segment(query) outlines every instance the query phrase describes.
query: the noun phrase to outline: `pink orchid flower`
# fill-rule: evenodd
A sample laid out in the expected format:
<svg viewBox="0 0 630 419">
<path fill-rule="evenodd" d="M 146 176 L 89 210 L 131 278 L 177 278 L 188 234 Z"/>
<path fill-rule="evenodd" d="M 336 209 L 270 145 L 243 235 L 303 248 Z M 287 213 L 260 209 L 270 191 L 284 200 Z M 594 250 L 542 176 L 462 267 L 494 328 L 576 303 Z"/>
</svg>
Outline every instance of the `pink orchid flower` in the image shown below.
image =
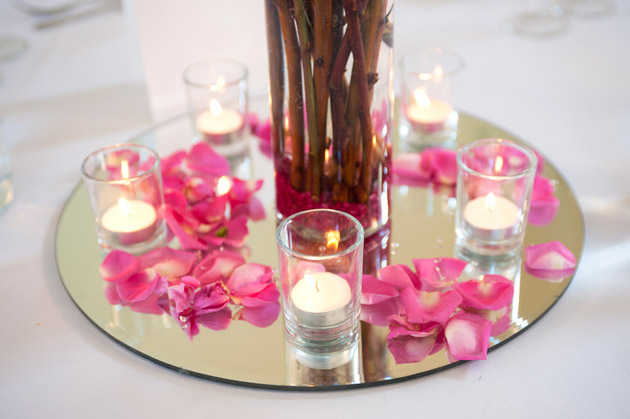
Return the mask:
<svg viewBox="0 0 630 419">
<path fill-rule="evenodd" d="M 422 290 L 429 291 L 443 290 L 452 287 L 457 281 L 467 264 L 466 262 L 455 258 L 430 258 L 426 259 L 411 259 L 416 271 L 418 277 L 422 283 Z"/>
<path fill-rule="evenodd" d="M 191 340 L 199 333 L 199 328 L 196 319 L 196 314 L 194 308 L 195 291 L 200 286 L 199 282 L 194 277 L 188 276 L 181 278 L 181 283 L 169 287 L 167 291 L 168 299 L 162 300 L 164 310 L 169 312 L 174 319 L 187 334 Z"/>
<path fill-rule="evenodd" d="M 491 322 L 484 318 L 475 314 L 464 312 L 458 312 L 450 318 L 444 329 L 446 342 L 447 354 L 451 360 L 475 360 L 486 359 L 489 344 L 489 340 L 491 329 Z"/>
<path fill-rule="evenodd" d="M 483 276 L 482 280 L 477 280 L 473 279 L 465 282 L 461 282 L 455 285 L 456 291 L 460 293 L 463 299 L 461 306 L 466 309 L 468 308 L 480 310 L 498 310 L 511 304 L 514 292 L 514 283 L 502 275 L 489 274 Z"/>
<path fill-rule="evenodd" d="M 390 332 L 387 337 L 387 345 L 397 364 L 421 362 L 428 356 L 440 350 L 443 346 L 444 335 L 443 330 L 443 326 L 438 323 L 415 324 L 408 321 L 403 317 L 397 316 L 391 316 L 389 326 Z"/>
<path fill-rule="evenodd" d="M 577 261 L 575 257 L 571 251 L 559 241 L 554 241 L 526 247 L 526 259 L 525 263 L 526 271 L 535 277 L 546 280 L 550 282 L 558 282 L 574 273 Z"/>
<path fill-rule="evenodd" d="M 194 269 L 193 274 L 202 284 L 209 284 L 218 281 L 227 281 L 235 268 L 246 263 L 245 258 L 240 254 L 232 251 L 222 250 L 215 250 L 206 256 Z"/>
<path fill-rule="evenodd" d="M 530 206 L 528 217 L 528 222 L 537 226 L 545 226 L 553 221 L 557 213 L 559 205 L 559 199 L 554 196 L 554 185 L 550 180 L 539 175 L 535 179 L 532 190 Z"/>
</svg>

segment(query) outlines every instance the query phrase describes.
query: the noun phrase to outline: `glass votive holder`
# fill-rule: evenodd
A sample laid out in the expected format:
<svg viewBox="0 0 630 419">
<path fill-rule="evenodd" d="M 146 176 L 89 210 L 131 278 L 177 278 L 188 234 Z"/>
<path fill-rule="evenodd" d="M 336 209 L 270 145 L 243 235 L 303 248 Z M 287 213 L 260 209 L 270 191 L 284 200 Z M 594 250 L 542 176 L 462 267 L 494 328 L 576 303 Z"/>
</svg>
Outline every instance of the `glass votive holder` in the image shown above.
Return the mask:
<svg viewBox="0 0 630 419">
<path fill-rule="evenodd" d="M 194 128 L 200 141 L 204 141 L 211 145 L 216 151 L 229 159 L 235 159 L 248 153 L 246 118 L 248 111 L 247 79 L 248 73 L 246 66 L 236 61 L 225 59 L 209 59 L 192 64 L 185 69 L 183 75 L 188 101 L 189 111 Z"/>
<path fill-rule="evenodd" d="M 132 144 L 117 144 L 94 151 L 85 158 L 81 168 L 83 179 L 88 191 L 95 217 L 98 242 L 106 253 L 116 248 L 136 255 L 164 245 L 166 240 L 166 227 L 162 216 L 163 196 L 159 157 L 154 151 L 144 146 Z"/>
<path fill-rule="evenodd" d="M 358 341 L 362 275 L 364 231 L 357 219 L 343 212 L 329 209 L 318 209 L 297 213 L 285 219 L 278 227 L 276 236 L 279 252 L 279 271 L 282 288 L 285 322 L 288 350 L 297 361 L 311 368 L 329 369 L 348 362 L 352 357 Z"/>
<path fill-rule="evenodd" d="M 414 51 L 406 54 L 400 60 L 402 79 L 399 133 L 405 147 L 412 150 L 437 145 L 448 147 L 453 143 L 457 136 L 458 114 L 454 104 L 454 83 L 456 76 L 464 67 L 464 60 L 454 52 L 438 48 Z"/>
<path fill-rule="evenodd" d="M 536 171 L 537 158 L 532 150 L 504 139 L 482 139 L 466 145 L 459 149 L 457 156 L 458 173 L 456 218 L 455 223 L 456 243 L 460 255 L 473 257 L 511 258 L 520 252 L 524 238 L 531 193 Z"/>
</svg>

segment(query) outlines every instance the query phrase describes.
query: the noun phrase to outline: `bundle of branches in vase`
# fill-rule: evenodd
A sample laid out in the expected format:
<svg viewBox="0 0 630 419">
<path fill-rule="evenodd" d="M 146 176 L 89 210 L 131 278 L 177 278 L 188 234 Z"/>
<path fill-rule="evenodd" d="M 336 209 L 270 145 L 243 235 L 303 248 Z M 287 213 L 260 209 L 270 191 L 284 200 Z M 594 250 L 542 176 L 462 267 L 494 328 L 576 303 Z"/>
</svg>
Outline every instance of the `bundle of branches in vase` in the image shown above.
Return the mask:
<svg viewBox="0 0 630 419">
<path fill-rule="evenodd" d="M 266 0 L 267 35 L 270 79 L 272 149 L 276 172 L 276 200 L 278 212 L 284 217 L 310 208 L 332 208 L 342 210 L 356 216 L 368 231 L 386 224 L 389 214 L 389 192 L 388 183 L 391 149 L 391 122 L 393 91 L 391 76 L 392 38 L 391 4 L 386 0 Z"/>
</svg>

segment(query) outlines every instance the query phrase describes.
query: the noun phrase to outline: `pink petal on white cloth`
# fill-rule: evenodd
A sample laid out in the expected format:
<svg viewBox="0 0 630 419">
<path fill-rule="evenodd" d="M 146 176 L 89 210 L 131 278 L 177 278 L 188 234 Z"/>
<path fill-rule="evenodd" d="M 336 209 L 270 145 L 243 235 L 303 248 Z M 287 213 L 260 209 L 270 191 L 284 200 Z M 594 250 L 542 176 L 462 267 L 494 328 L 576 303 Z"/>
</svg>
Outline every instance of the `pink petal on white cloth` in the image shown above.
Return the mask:
<svg viewBox="0 0 630 419">
<path fill-rule="evenodd" d="M 389 322 L 388 318 L 393 315 L 401 315 L 405 312 L 404 307 L 398 298 L 392 298 L 375 304 L 363 305 L 361 306 L 360 320 L 373 325 L 382 326 L 388 326 Z"/>
<path fill-rule="evenodd" d="M 467 264 L 466 262 L 455 258 L 430 258 L 426 259 L 411 259 L 418 277 L 422 283 L 422 288 L 427 291 L 443 290 L 452 286 L 456 283 L 459 277 L 465 268 Z"/>
<path fill-rule="evenodd" d="M 197 315 L 195 319 L 196 323 L 200 324 L 205 327 L 210 329 L 216 331 L 224 330 L 228 328 L 231 322 L 231 311 L 227 306 L 221 310 L 216 312 L 206 313 L 208 314 Z"/>
<path fill-rule="evenodd" d="M 436 322 L 444 325 L 462 301 L 462 298 L 458 292 L 452 290 L 445 292 L 433 292 L 417 291 L 413 288 L 409 287 L 401 292 L 400 298 L 405 308 L 408 321 L 412 323 L 421 323 Z"/>
<path fill-rule="evenodd" d="M 559 281 L 566 277 L 570 276 L 574 273 L 577 261 L 575 257 L 571 251 L 559 241 L 554 241 L 526 247 L 526 259 L 525 263 L 526 271 L 537 278 L 544 279 L 550 281 Z"/>
<path fill-rule="evenodd" d="M 146 299 L 157 287 L 160 276 L 153 269 L 146 269 L 136 273 L 127 279 L 116 283 L 116 288 L 119 295 L 124 302 L 136 302 Z"/>
<path fill-rule="evenodd" d="M 110 282 L 117 282 L 122 281 L 128 278 L 140 269 L 140 259 L 133 255 L 120 250 L 112 250 L 105 258 L 99 268 L 99 273 L 104 280 Z"/>
<path fill-rule="evenodd" d="M 365 305 L 376 304 L 398 296 L 399 292 L 394 286 L 379 280 L 375 277 L 370 275 L 363 275 L 362 280 L 362 290 L 361 303 Z"/>
<path fill-rule="evenodd" d="M 394 287 L 398 290 L 401 290 L 411 286 L 417 289 L 421 289 L 421 284 L 417 277 L 406 265 L 398 264 L 394 265 L 390 265 L 380 269 L 377 273 L 378 279 Z"/>
<path fill-rule="evenodd" d="M 175 216 L 172 209 L 168 205 L 164 207 L 163 214 L 165 220 L 169 228 L 178 240 L 180 244 L 183 249 L 200 250 L 205 250 L 207 246 L 186 232 L 182 226 L 180 225 Z"/>
<path fill-rule="evenodd" d="M 459 312 L 452 317 L 447 323 L 445 327 L 445 333 L 447 350 L 451 358 L 458 360 L 473 360 L 486 359 L 489 342 L 490 333 L 492 325 L 490 321 L 472 313 L 463 312 Z"/>
<path fill-rule="evenodd" d="M 246 263 L 246 259 L 240 254 L 235 252 L 224 250 L 215 250 L 206 256 L 194 269 L 193 274 L 202 284 L 208 284 L 220 280 L 224 282 L 229 278 L 235 268 Z"/>
<path fill-rule="evenodd" d="M 175 277 L 179 277 L 187 275 L 191 270 L 194 264 L 196 257 L 194 253 L 170 248 L 166 247 L 162 247 L 146 253 L 140 257 L 142 264 L 141 269 L 152 267 L 160 276 Z"/>
<path fill-rule="evenodd" d="M 454 288 L 462 295 L 463 301 L 461 304 L 462 308 L 469 308 L 481 310 L 498 310 L 512 303 L 514 291 L 514 283 L 507 278 L 501 275 L 488 274 L 483 276 L 481 280 L 472 279 L 468 281 L 458 283 Z"/>
<path fill-rule="evenodd" d="M 277 301 L 255 307 L 244 307 L 237 313 L 236 318 L 239 320 L 243 320 L 257 327 L 264 328 L 273 324 L 277 319 L 281 309 L 280 305 Z"/>
<path fill-rule="evenodd" d="M 229 163 L 226 158 L 217 153 L 208 145 L 202 142 L 200 142 L 193 146 L 187 157 L 187 164 L 190 169 L 215 176 L 228 175 L 230 172 L 230 168 Z"/>
</svg>

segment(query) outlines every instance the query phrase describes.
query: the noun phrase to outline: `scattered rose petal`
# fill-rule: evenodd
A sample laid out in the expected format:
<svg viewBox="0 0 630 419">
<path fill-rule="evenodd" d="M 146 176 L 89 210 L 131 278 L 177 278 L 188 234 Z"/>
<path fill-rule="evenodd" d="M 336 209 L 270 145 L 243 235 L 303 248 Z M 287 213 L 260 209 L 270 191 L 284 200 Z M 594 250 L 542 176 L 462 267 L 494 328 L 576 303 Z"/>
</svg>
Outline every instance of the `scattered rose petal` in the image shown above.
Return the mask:
<svg viewBox="0 0 630 419">
<path fill-rule="evenodd" d="M 162 276 L 173 277 L 181 277 L 187 275 L 191 270 L 195 261 L 195 255 L 189 252 L 173 249 L 166 247 L 162 247 L 149 252 L 140 257 L 141 263 L 140 269 L 144 269 L 150 267 Z"/>
<path fill-rule="evenodd" d="M 461 306 L 464 308 L 469 308 L 483 310 L 498 310 L 511 304 L 514 292 L 514 283 L 507 278 L 501 275 L 487 274 L 480 280 L 473 279 L 465 282 L 458 283 L 455 288 L 461 295 L 463 299 Z"/>
<path fill-rule="evenodd" d="M 362 280 L 362 293 L 361 304 L 368 305 L 380 303 L 384 301 L 398 296 L 399 292 L 396 287 L 378 279 L 376 277 L 369 275 L 363 275 Z"/>
<path fill-rule="evenodd" d="M 436 183 L 447 185 L 455 185 L 457 181 L 457 177 L 458 171 L 456 158 L 457 154 L 454 150 L 450 150 L 441 148 L 429 149 L 432 150 L 431 161 L 433 177 Z"/>
<path fill-rule="evenodd" d="M 205 327 L 215 331 L 219 331 L 224 330 L 228 328 L 231 322 L 231 310 L 227 307 L 221 309 L 223 310 L 195 316 L 195 322 Z"/>
<path fill-rule="evenodd" d="M 455 258 L 431 258 L 427 259 L 411 259 L 416 271 L 418 277 L 422 283 L 423 290 L 432 291 L 445 289 L 454 285 L 465 268 L 467 264 L 466 262 Z"/>
<path fill-rule="evenodd" d="M 269 266 L 252 263 L 247 263 L 236 268 L 228 280 L 225 284 L 230 291 L 232 300 L 234 303 L 246 306 L 260 306 L 278 300 L 279 293 L 272 280 L 273 272 Z"/>
<path fill-rule="evenodd" d="M 240 254 L 232 251 L 222 250 L 223 251 L 215 250 L 206 256 L 194 269 L 193 274 L 202 284 L 209 284 L 220 280 L 224 282 L 227 281 L 235 268 L 246 263 L 245 258 Z"/>
<path fill-rule="evenodd" d="M 408 321 L 412 323 L 423 323 L 436 322 L 444 325 L 451 315 L 462 302 L 462 298 L 459 293 L 453 290 L 445 292 L 432 292 L 418 291 L 410 286 L 401 292 L 400 298 L 405 308 Z"/>
<path fill-rule="evenodd" d="M 557 213 L 559 206 L 559 199 L 554 196 L 554 187 L 552 182 L 548 179 L 541 176 L 536 176 L 533 186 L 532 191 L 529 213 L 528 214 L 528 222 L 537 226 L 545 226 L 553 221 Z"/>
<path fill-rule="evenodd" d="M 421 289 L 421 285 L 416 275 L 405 265 L 398 264 L 396 265 L 390 265 L 380 269 L 377 273 L 377 278 L 382 281 L 394 287 L 398 290 L 401 290 L 411 286 L 417 289 Z"/>
<path fill-rule="evenodd" d="M 197 314 L 200 315 L 211 313 L 219 311 L 227 307 L 230 299 L 228 294 L 224 288 L 223 288 L 221 283 L 213 283 L 213 284 L 205 286 L 195 293 L 194 298 L 193 307 Z"/>
<path fill-rule="evenodd" d="M 156 288 L 161 277 L 153 269 L 146 269 L 136 273 L 125 280 L 116 283 L 116 289 L 121 299 L 125 302 L 136 302 L 146 299 Z"/>
<path fill-rule="evenodd" d="M 431 178 L 431 172 L 422 170 L 420 166 L 421 158 L 421 154 L 417 153 L 407 153 L 398 155 L 393 159 L 392 170 L 396 183 L 398 184 L 414 186 L 425 186 Z"/>
<path fill-rule="evenodd" d="M 228 175 L 230 172 L 229 162 L 222 156 L 217 153 L 208 145 L 205 143 L 201 142 L 194 145 L 186 158 L 187 164 L 190 169 L 215 176 Z"/>
<path fill-rule="evenodd" d="M 442 326 L 436 323 L 421 325 L 414 325 L 397 316 L 390 316 L 390 332 L 387 337 L 388 348 L 394 357 L 396 364 L 420 362 L 432 353 Z"/>
<path fill-rule="evenodd" d="M 489 342 L 490 333 L 492 325 L 490 321 L 475 314 L 464 312 L 458 312 L 447 323 L 445 327 L 446 346 L 450 358 L 457 360 L 473 360 L 486 359 Z"/>
<path fill-rule="evenodd" d="M 279 302 L 275 301 L 261 306 L 253 307 L 244 307 L 236 314 L 236 319 L 245 321 L 257 327 L 264 328 L 269 326 L 274 323 L 277 319 L 281 309 Z"/>
<path fill-rule="evenodd" d="M 104 280 L 110 282 L 117 282 L 125 280 L 135 273 L 140 269 L 140 260 L 135 256 L 120 250 L 112 250 L 105 258 L 99 268 L 99 273 Z"/>
<path fill-rule="evenodd" d="M 526 259 L 525 263 L 526 271 L 537 278 L 544 279 L 550 281 L 559 281 L 566 277 L 570 276 L 574 273 L 576 265 L 576 258 L 570 250 L 559 241 L 554 241 L 526 247 Z"/>
<path fill-rule="evenodd" d="M 406 312 L 399 298 L 392 298 L 379 303 L 363 305 L 361 306 L 360 320 L 373 325 L 382 326 L 388 326 L 389 322 L 388 318 L 393 315 L 402 315 Z"/>
</svg>

